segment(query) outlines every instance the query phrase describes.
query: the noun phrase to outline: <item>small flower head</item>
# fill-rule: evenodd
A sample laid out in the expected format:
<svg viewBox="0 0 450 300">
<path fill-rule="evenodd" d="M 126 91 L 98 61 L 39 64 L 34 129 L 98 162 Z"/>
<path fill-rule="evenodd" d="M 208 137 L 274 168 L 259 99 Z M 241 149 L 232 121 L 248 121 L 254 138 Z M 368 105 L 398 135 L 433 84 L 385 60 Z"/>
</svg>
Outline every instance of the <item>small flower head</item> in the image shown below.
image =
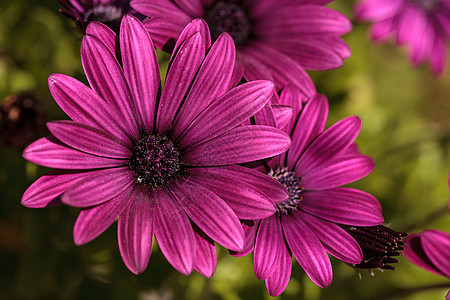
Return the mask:
<svg viewBox="0 0 450 300">
<path fill-rule="evenodd" d="M 364 227 L 350 227 L 345 230 L 357 241 L 363 252 L 363 260 L 358 264 L 352 264 L 353 267 L 357 269 L 373 269 L 377 268 L 380 269 L 395 270 L 395 267 L 391 266 L 390 264 L 399 262 L 398 260 L 392 257 L 402 255 L 401 253 L 404 249 L 404 244 L 403 239 L 408 235 L 405 233 L 397 232 L 383 225 L 378 226 Z"/>
</svg>

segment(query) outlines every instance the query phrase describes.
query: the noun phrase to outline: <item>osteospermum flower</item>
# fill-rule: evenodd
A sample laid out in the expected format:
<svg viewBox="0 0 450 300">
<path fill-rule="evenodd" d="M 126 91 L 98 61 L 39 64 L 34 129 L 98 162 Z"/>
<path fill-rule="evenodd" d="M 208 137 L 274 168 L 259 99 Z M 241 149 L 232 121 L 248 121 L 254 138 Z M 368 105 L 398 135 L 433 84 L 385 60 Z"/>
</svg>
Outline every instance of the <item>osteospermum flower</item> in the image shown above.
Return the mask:
<svg viewBox="0 0 450 300">
<path fill-rule="evenodd" d="M 289 197 L 286 201 L 276 201 L 277 212 L 270 217 L 254 221 L 254 226 L 244 223 L 247 240 L 246 247 L 239 255 L 244 255 L 254 250 L 254 270 L 258 279 L 265 280 L 268 292 L 273 296 L 279 295 L 286 287 L 290 277 L 293 254 L 297 261 L 314 283 L 321 287 L 329 286 L 332 279 L 331 265 L 327 252 L 345 262 L 352 264 L 360 263 L 363 258 L 363 254 L 357 242 L 340 224 L 355 226 L 375 226 L 383 222 L 380 203 L 371 195 L 359 190 L 339 186 L 358 180 L 371 172 L 374 166 L 373 161 L 368 157 L 360 154 L 354 143 L 362 122 L 356 117 L 350 117 L 340 121 L 324 131 L 328 108 L 327 99 L 322 95 L 317 95 L 305 105 L 295 121 L 295 125 L 290 133 L 292 138 L 292 146 L 287 152 L 267 161 L 257 168 L 283 184 L 287 190 Z M 255 123 L 271 123 L 277 126 L 277 120 L 270 114 L 270 110 L 264 110 L 255 117 Z M 290 88 L 290 92 L 281 93 L 281 103 L 297 102 L 301 94 Z"/>
<path fill-rule="evenodd" d="M 279 89 L 291 82 L 303 92 L 304 100 L 315 93 L 314 85 L 304 69 L 313 70 L 327 70 L 343 66 L 343 59 L 349 57 L 350 51 L 347 45 L 340 37 L 351 29 L 351 24 L 347 18 L 335 10 L 325 7 L 331 0 L 320 1 L 310 0 L 263 0 L 259 1 L 211 0 L 132 0 L 131 4 L 134 9 L 151 18 L 144 23 L 151 35 L 156 46 L 161 49 L 170 51 L 174 42 L 185 25 L 195 18 L 202 18 L 206 20 L 211 31 L 211 36 L 214 41 L 222 32 L 228 32 L 234 39 L 237 49 L 237 72 L 242 74 L 246 80 L 263 79 L 273 80 Z"/>
<path fill-rule="evenodd" d="M 405 242 L 406 246 L 404 253 L 409 260 L 418 266 L 428 271 L 444 277 L 450 278 L 450 234 L 443 231 L 431 229 L 420 233 L 411 234 Z"/>
<path fill-rule="evenodd" d="M 355 7 L 355 15 L 359 20 L 373 22 L 371 29 L 371 36 L 374 41 L 386 41 L 389 37 L 394 36 L 397 44 L 401 45 L 405 44 L 408 48 L 410 61 L 416 66 L 428 60 L 433 73 L 438 74 L 442 73 L 446 64 L 446 44 L 450 36 L 450 1 L 446 0 L 367 0 L 359 2 Z"/>
<path fill-rule="evenodd" d="M 235 164 L 261 159 L 285 151 L 290 145 L 289 136 L 270 126 L 241 126 L 242 122 L 264 107 L 275 89 L 269 81 L 255 81 L 230 89 L 235 53 L 233 42 L 228 34 L 221 35 L 212 47 L 194 21 L 183 33 L 177 53 L 172 56 L 164 87 L 160 93 L 159 67 L 151 39 L 142 24 L 133 16 L 125 16 L 121 24 L 119 43 L 121 65 L 109 47 L 110 39 L 106 39 L 106 44 L 95 36 L 88 34 L 83 39 L 81 47 L 82 63 L 91 88 L 68 76 L 57 74 L 49 76 L 49 88 L 56 101 L 72 120 L 49 122 L 48 127 L 52 135 L 34 142 L 24 152 L 24 157 L 31 162 L 56 169 L 36 181 L 24 194 L 22 202 L 27 207 L 44 207 L 59 203 L 82 208 L 74 227 L 74 240 L 77 245 L 82 245 L 96 238 L 118 218 L 118 239 L 120 252 L 127 267 L 134 273 L 140 273 L 147 267 L 151 252 L 153 234 L 165 258 L 179 271 L 188 275 L 194 268 L 206 276 L 211 276 L 215 268 L 214 241 L 236 252 L 243 247 L 244 235 L 239 219 L 249 219 L 273 214 L 276 208 L 266 195 L 283 193 L 282 185 L 266 176 Z M 115 34 L 100 23 L 92 23 L 88 31 Z"/>
<path fill-rule="evenodd" d="M 84 32 L 89 23 L 93 21 L 101 22 L 105 24 L 115 31 L 118 32 L 120 21 L 125 14 L 137 14 L 130 6 L 130 0 L 58 0 L 65 8 L 60 10 L 66 16 L 75 21 L 78 27 Z"/>
<path fill-rule="evenodd" d="M 421 233 L 416 233 L 409 236 L 405 242 L 406 246 L 404 253 L 409 260 L 418 266 L 428 271 L 444 277 L 450 278 L 450 233 L 438 230 L 432 229 L 430 230 L 426 230 Z M 449 172 L 448 183 L 448 187 L 450 191 L 450 174 Z M 449 210 L 450 208 L 450 196 L 449 198 Z"/>
</svg>

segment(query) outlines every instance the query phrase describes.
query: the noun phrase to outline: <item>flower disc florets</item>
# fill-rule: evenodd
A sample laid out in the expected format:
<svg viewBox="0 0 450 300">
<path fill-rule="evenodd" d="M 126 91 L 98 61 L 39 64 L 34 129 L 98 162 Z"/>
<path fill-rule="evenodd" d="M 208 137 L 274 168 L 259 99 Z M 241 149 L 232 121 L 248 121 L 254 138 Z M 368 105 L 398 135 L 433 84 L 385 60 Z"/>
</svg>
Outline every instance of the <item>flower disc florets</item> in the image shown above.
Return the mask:
<svg viewBox="0 0 450 300">
<path fill-rule="evenodd" d="M 236 45 L 243 45 L 248 39 L 250 35 L 250 23 L 245 11 L 240 5 L 226 1 L 219 1 L 206 10 L 204 17 L 208 24 L 211 32 L 212 39 L 216 40 L 221 33 L 226 32 L 231 35 Z"/>
<path fill-rule="evenodd" d="M 296 210 L 297 210 L 302 199 L 303 199 L 301 195 L 303 188 L 300 182 L 301 178 L 295 176 L 294 172 L 289 171 L 286 167 L 281 168 L 277 168 L 276 171 L 272 170 L 267 174 L 281 183 L 286 187 L 289 197 L 286 201 L 276 204 L 277 212 L 279 216 L 284 214 L 284 215 Z"/>
<path fill-rule="evenodd" d="M 134 170 L 137 176 L 137 182 L 146 184 L 153 188 L 165 185 L 168 179 L 180 170 L 180 154 L 171 141 L 167 137 L 158 135 L 148 135 L 143 137 L 135 143 L 133 150 L 133 154 L 129 162 L 130 167 Z"/>
</svg>

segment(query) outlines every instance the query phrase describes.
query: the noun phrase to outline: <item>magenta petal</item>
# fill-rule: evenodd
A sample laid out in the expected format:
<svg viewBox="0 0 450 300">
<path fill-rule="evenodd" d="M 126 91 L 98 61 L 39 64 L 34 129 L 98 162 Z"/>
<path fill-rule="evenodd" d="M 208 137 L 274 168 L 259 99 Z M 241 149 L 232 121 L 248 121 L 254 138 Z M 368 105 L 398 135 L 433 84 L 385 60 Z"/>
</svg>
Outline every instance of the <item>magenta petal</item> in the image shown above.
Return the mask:
<svg viewBox="0 0 450 300">
<path fill-rule="evenodd" d="M 136 178 L 135 174 L 128 167 L 113 168 L 100 170 L 86 177 L 79 181 L 66 191 L 62 196 L 61 201 L 65 204 L 76 207 L 88 207 L 97 205 L 105 202 L 117 196 L 132 185 Z"/>
<path fill-rule="evenodd" d="M 48 79 L 49 88 L 51 93 L 55 100 L 61 108 L 73 121 L 102 129 L 118 137 L 123 141 L 131 146 L 131 141 L 124 133 L 119 124 L 115 124 L 116 115 L 105 102 L 98 95 L 85 85 L 79 81 L 66 75 L 58 74 L 53 74 Z"/>
<path fill-rule="evenodd" d="M 300 211 L 295 214 L 300 214 L 301 218 L 304 222 L 319 239 L 328 253 L 341 260 L 351 264 L 359 264 L 363 258 L 363 253 L 359 245 L 353 237 L 345 230 L 333 223 L 325 221 L 321 219 Z"/>
<path fill-rule="evenodd" d="M 85 172 L 72 172 L 64 170 L 54 170 L 35 181 L 25 192 L 22 197 L 22 205 L 31 208 L 41 208 L 54 205 L 61 203 L 60 198 L 61 194 L 81 180 L 90 174 L 99 171 Z"/>
<path fill-rule="evenodd" d="M 169 188 L 172 193 L 191 220 L 208 236 L 213 240 L 226 248 L 237 252 L 243 248 L 244 240 L 244 234 L 240 223 L 236 215 L 224 201 L 211 191 L 200 185 L 184 178 L 180 178 L 171 182 Z"/>
<path fill-rule="evenodd" d="M 377 199 L 368 193 L 359 190 L 348 188 L 335 188 L 335 189 L 316 191 L 307 191 L 303 193 L 303 198 L 301 204 L 301 209 L 309 213 L 326 220 L 342 224 L 357 226 L 375 226 L 381 224 L 384 220 L 381 211 L 381 206 Z"/>
<path fill-rule="evenodd" d="M 56 121 L 48 122 L 47 126 L 51 133 L 59 140 L 65 144 L 77 150 L 85 152 L 94 155 L 112 158 L 127 159 L 132 155 L 131 148 L 123 144 L 112 135 L 110 133 L 85 125 L 69 121 L 63 120 L 61 121 Z"/>
<path fill-rule="evenodd" d="M 305 97 L 310 97 L 316 93 L 315 87 L 311 79 L 304 69 L 295 61 L 291 58 L 270 46 L 264 45 L 261 43 L 255 43 L 241 50 L 240 56 L 246 68 L 247 61 L 249 61 L 249 57 L 251 57 L 266 68 L 274 79 L 274 81 L 278 89 L 289 84 L 292 84 L 299 88 Z M 259 79 L 269 79 L 263 74 L 255 74 L 258 78 L 247 78 L 248 73 L 247 70 L 244 74 L 244 78 L 248 80 Z M 259 69 L 255 69 L 258 73 Z"/>
<path fill-rule="evenodd" d="M 323 163 L 328 161 L 341 151 L 350 145 L 354 141 L 358 134 L 361 127 L 361 120 L 357 117 L 348 117 L 336 123 L 325 131 L 307 147 L 303 154 L 298 161 L 295 168 L 295 172 L 297 176 L 301 177 L 312 169 L 317 168 Z"/>
<path fill-rule="evenodd" d="M 144 127 L 145 132 L 152 132 L 153 128 L 156 101 L 161 84 L 159 66 L 153 44 L 146 30 L 140 21 L 133 16 L 129 15 L 124 17 L 121 24 L 120 37 L 121 55 L 125 77 L 130 85 L 131 92 L 133 97 L 129 100 L 134 100 L 137 114 L 140 114 L 141 123 Z"/>
<path fill-rule="evenodd" d="M 260 220 L 252 222 L 254 224 L 248 224 L 245 222 L 242 223 L 242 227 L 245 235 L 244 246 L 242 250 L 238 252 L 230 252 L 231 255 L 236 257 L 240 257 L 245 256 L 251 253 L 254 249 L 256 234 L 259 227 Z"/>
<path fill-rule="evenodd" d="M 405 241 L 405 249 L 403 253 L 407 258 L 409 260 L 416 265 L 428 271 L 441 276 L 445 276 L 431 261 L 427 255 L 424 251 L 422 243 L 422 234 L 416 233 L 418 234 L 413 234 L 409 235 Z"/>
<path fill-rule="evenodd" d="M 292 255 L 289 251 L 285 245 L 282 245 L 280 252 L 279 262 L 280 263 L 276 264 L 271 276 L 265 280 L 267 290 L 269 294 L 273 297 L 280 295 L 284 291 L 288 284 L 290 278 L 292 267 Z"/>
<path fill-rule="evenodd" d="M 273 83 L 266 81 L 254 81 L 239 86 L 231 90 L 227 93 L 217 99 L 202 112 L 190 125 L 184 132 L 179 141 L 181 146 L 189 146 L 212 139 L 224 133 L 241 124 L 263 108 L 266 103 L 268 102 L 274 91 Z"/>
<path fill-rule="evenodd" d="M 283 230 L 286 240 L 292 252 L 300 265 L 313 282 L 322 288 L 330 285 L 332 280 L 332 270 L 330 261 L 324 248 L 317 237 L 305 223 L 301 219 L 298 214 L 295 213 L 291 215 L 286 215 L 281 218 Z"/>
<path fill-rule="evenodd" d="M 324 130 L 329 110 L 328 102 L 325 96 L 319 94 L 315 96 L 306 104 L 301 113 L 292 134 L 292 145 L 288 153 L 288 158 L 287 160 L 289 169 L 293 170 L 298 159 L 302 154 L 310 143 Z"/>
<path fill-rule="evenodd" d="M 101 157 L 88 154 L 75 150 L 64 145 L 53 137 L 49 136 L 38 140 L 29 145 L 23 152 L 23 157 L 27 160 L 36 164 L 52 168 L 67 169 L 76 169 L 81 170 L 88 169 L 112 167 L 124 165 L 124 160 Z"/>
<path fill-rule="evenodd" d="M 195 260 L 196 243 L 194 233 L 188 217 L 181 207 L 170 193 L 165 188 L 153 191 L 156 203 L 155 216 L 154 233 L 159 246 L 162 252 L 171 265 L 177 270 L 183 274 L 187 275 L 192 272 Z"/>
<path fill-rule="evenodd" d="M 106 44 L 94 36 L 86 35 L 83 39 L 81 46 L 81 52 L 82 64 L 91 87 L 108 103 L 117 116 L 113 119 L 122 121 L 122 127 L 131 138 L 139 138 L 139 134 L 138 129 L 141 121 L 135 113 L 136 109 L 133 104 L 131 92 L 130 91 L 123 72 L 115 56 L 111 51 Z"/>
<path fill-rule="evenodd" d="M 196 240 L 196 248 L 197 246 L 196 255 L 195 265 L 194 267 L 199 273 L 208 278 L 212 277 L 215 271 L 217 262 L 215 246 L 214 245 L 214 241 L 212 240 L 202 232 L 200 233 L 196 231 L 200 229 L 198 229 L 194 231 Z"/>
<path fill-rule="evenodd" d="M 115 32 L 106 25 L 102 23 L 94 21 L 89 23 L 86 29 L 86 34 L 92 35 L 102 40 L 108 47 L 111 51 L 113 53 L 115 53 L 116 49 L 116 36 Z"/>
<path fill-rule="evenodd" d="M 132 273 L 138 274 L 143 272 L 147 267 L 151 254 L 153 238 L 154 216 L 154 202 L 145 186 L 137 186 L 130 197 L 132 199 L 130 204 L 122 213 L 119 218 L 118 225 L 118 237 L 120 253 L 125 264 Z"/>
<path fill-rule="evenodd" d="M 256 277 L 261 280 L 269 278 L 272 274 L 274 269 L 278 268 L 281 252 L 285 246 L 282 230 L 279 217 L 273 214 L 272 216 L 261 221 L 256 237 L 254 255 L 253 263 Z"/>
<path fill-rule="evenodd" d="M 163 134 L 169 130 L 180 106 L 186 95 L 194 79 L 205 56 L 204 47 L 204 40 L 199 32 L 197 32 L 190 37 L 184 42 L 176 56 L 175 56 L 169 69 L 167 75 L 160 101 L 158 108 L 158 112 L 156 125 L 156 131 Z"/>
<path fill-rule="evenodd" d="M 293 108 L 289 106 L 284 105 L 280 105 L 274 104 L 276 105 L 272 105 L 273 114 L 276 121 L 277 127 L 288 133 L 289 133 L 290 124 L 295 116 L 294 115 Z"/>
<path fill-rule="evenodd" d="M 201 168 L 187 169 L 186 172 L 189 176 L 189 179 L 201 185 L 216 194 L 227 203 L 236 214 L 238 218 L 243 219 L 250 220 L 266 218 L 275 213 L 275 206 L 271 199 L 266 196 L 263 192 L 245 181 L 242 181 L 240 177 L 245 175 L 241 173 L 239 178 L 234 170 L 229 171 L 227 167 L 221 167 L 217 168 Z"/>
<path fill-rule="evenodd" d="M 172 51 L 175 45 L 175 41 L 174 37 L 177 37 L 184 28 L 191 20 L 190 18 L 185 15 L 183 18 L 179 18 L 173 15 L 167 15 L 163 17 L 153 17 L 144 21 L 144 25 L 148 32 L 155 46 L 159 49 L 163 49 L 168 52 Z"/>
<path fill-rule="evenodd" d="M 179 35 L 177 40 L 172 54 L 171 61 L 179 50 L 180 46 L 191 36 L 197 32 L 199 32 L 201 36 L 204 40 L 203 42 L 204 46 L 204 53 L 206 53 L 211 46 L 211 36 L 208 25 L 205 20 L 201 19 L 193 19 L 190 23 L 186 25 Z"/>
<path fill-rule="evenodd" d="M 116 220 L 129 203 L 131 199 L 129 196 L 132 191 L 129 188 L 114 198 L 100 205 L 90 208 L 82 210 L 79 215 L 75 223 L 73 231 L 74 241 L 76 245 L 80 245 L 88 243 L 100 235 Z"/>
<path fill-rule="evenodd" d="M 436 268 L 442 272 L 446 277 L 450 278 L 450 235 L 449 233 L 437 230 L 427 230 L 423 232 L 421 240 L 423 249 L 427 256 Z"/>
<path fill-rule="evenodd" d="M 250 125 L 252 126 L 240 126 L 222 135 L 196 147 L 190 149 L 181 155 L 185 164 L 193 166 L 206 166 L 225 165 L 243 163 L 257 160 L 277 155 L 286 151 L 290 145 L 290 139 L 288 135 L 279 130 L 272 127 L 266 126 Z"/>
<path fill-rule="evenodd" d="M 348 157 L 346 156 L 337 158 L 327 162 L 322 165 L 303 174 L 302 175 L 302 186 L 308 190 L 333 188 L 353 182 L 366 176 L 373 170 L 375 166 L 373 161 L 369 156 L 359 155 L 355 156 L 353 155 Z"/>
<path fill-rule="evenodd" d="M 202 64 L 190 91 L 175 120 L 173 136 L 178 138 L 194 119 L 208 106 L 217 98 L 221 96 L 227 91 L 232 72 L 235 59 L 235 47 L 232 38 L 227 34 L 223 34 L 216 40 Z"/>
</svg>

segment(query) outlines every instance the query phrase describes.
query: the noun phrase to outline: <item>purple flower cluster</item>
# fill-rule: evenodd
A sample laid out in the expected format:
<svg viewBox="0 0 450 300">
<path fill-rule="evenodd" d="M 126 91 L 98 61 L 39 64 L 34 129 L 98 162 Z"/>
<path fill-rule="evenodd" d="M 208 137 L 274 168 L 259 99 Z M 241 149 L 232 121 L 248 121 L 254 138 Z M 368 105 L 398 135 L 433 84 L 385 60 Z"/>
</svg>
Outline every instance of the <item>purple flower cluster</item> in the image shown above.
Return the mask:
<svg viewBox="0 0 450 300">
<path fill-rule="evenodd" d="M 276 296 L 284 291 L 290 279 L 293 256 L 313 282 L 322 287 L 330 286 L 333 277 L 329 254 L 356 268 L 395 269 L 389 265 L 403 248 L 403 235 L 381 225 L 384 221 L 381 205 L 375 197 L 363 191 L 345 186 L 368 175 L 374 168 L 373 159 L 360 153 L 355 141 L 361 128 L 361 120 L 355 116 L 346 118 L 325 129 L 329 109 L 327 97 L 316 92 L 313 82 L 305 70 L 328 70 L 342 66 L 351 51 L 341 36 L 351 30 L 351 23 L 343 14 L 325 6 L 330 0 L 141 0 L 124 1 L 96 0 L 58 0 L 65 8 L 62 12 L 76 21 L 85 34 L 81 44 L 81 60 L 89 85 L 62 74 L 52 74 L 48 81 L 51 95 L 71 120 L 47 122 L 50 135 L 29 145 L 23 153 L 25 159 L 39 165 L 55 169 L 37 180 L 23 193 L 22 204 L 28 207 L 39 208 L 60 204 L 81 208 L 73 230 L 75 245 L 86 244 L 100 235 L 118 219 L 118 247 L 125 264 L 135 275 L 146 270 L 152 251 L 153 237 L 169 263 L 182 274 L 190 274 L 194 269 L 210 278 L 216 269 L 215 242 L 237 256 L 253 253 L 254 270 L 257 278 L 265 281 L 269 295 Z M 448 1 L 368 0 L 358 5 L 359 18 L 380 21 L 372 34 L 380 40 L 392 32 L 396 26 L 414 20 L 414 31 L 398 30 L 398 42 L 411 44 L 411 57 L 415 64 L 429 58 L 436 74 L 442 72 L 447 19 Z M 449 236 L 435 231 L 428 231 L 408 239 L 407 257 L 421 266 L 447 277 L 450 266 L 448 258 Z M 163 88 L 155 47 L 172 53 Z"/>
</svg>

